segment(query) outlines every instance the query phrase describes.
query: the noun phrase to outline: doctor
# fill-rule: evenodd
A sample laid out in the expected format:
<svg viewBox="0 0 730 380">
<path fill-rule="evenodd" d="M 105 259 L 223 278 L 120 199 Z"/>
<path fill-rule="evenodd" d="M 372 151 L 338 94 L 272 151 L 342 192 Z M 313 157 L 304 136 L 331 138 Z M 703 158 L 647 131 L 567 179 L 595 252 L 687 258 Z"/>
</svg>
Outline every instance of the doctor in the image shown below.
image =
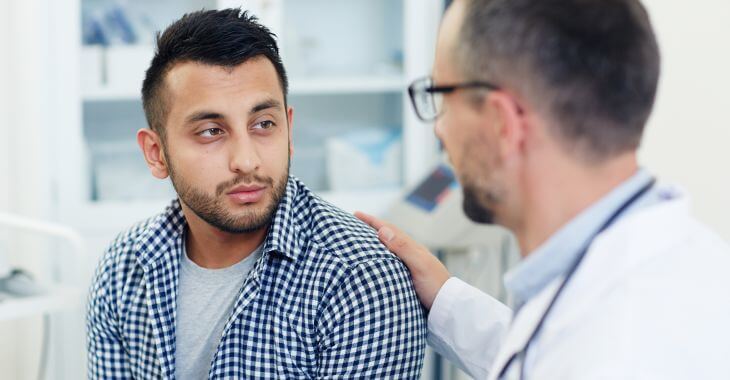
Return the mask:
<svg viewBox="0 0 730 380">
<path fill-rule="evenodd" d="M 649 172 L 637 165 L 637 150 L 654 101 L 659 73 L 659 51 L 647 14 L 638 0 L 455 0 L 442 20 L 432 77 L 414 82 L 409 91 L 419 118 L 436 121 L 435 132 L 443 143 L 464 190 L 464 212 L 476 222 L 501 224 L 515 233 L 524 257 L 519 265 L 505 276 L 505 284 L 517 302 L 513 311 L 487 295 L 452 276 L 434 256 L 394 226 L 362 213 L 357 216 L 378 230 L 381 240 L 409 266 L 421 302 L 428 310 L 429 344 L 475 378 L 580 379 L 730 379 L 730 249 L 720 238 L 691 216 L 688 196 L 675 186 L 658 183 Z M 702 101 L 691 94 L 687 94 L 688 101 Z M 687 125 L 688 138 L 692 137 L 692 127 Z"/>
</svg>

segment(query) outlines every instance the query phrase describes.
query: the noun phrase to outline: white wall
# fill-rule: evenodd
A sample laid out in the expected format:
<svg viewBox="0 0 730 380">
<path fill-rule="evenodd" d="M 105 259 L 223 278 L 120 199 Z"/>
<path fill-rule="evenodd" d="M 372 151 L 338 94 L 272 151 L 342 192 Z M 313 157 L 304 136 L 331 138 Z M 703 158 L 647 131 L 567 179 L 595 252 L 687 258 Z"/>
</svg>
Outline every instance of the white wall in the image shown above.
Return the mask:
<svg viewBox="0 0 730 380">
<path fill-rule="evenodd" d="M 9 179 L 10 171 L 9 143 L 7 138 L 0 138 L 0 212 L 5 211 L 9 208 L 9 201 L 10 183 Z M 0 59 L 0 136 L 5 136 L 7 133 L 8 117 L 8 93 L 2 89 L 8 88 L 9 75 L 8 62 L 6 59 Z M 6 51 L 8 47 L 8 42 L 10 34 L 9 17 L 5 3 L 0 3 L 0 51 Z M 12 345 L 0 343 L 0 373 L 15 373 L 15 370 L 10 368 L 14 355 Z M 0 334 L 3 338 L 3 341 L 7 341 L 17 338 L 11 325 L 0 323 Z M 0 234 L 0 239 L 2 239 L 3 234 Z M 0 244 L 0 250 L 4 248 Z M 0 255 L 4 252 L 0 251 Z"/>
<path fill-rule="evenodd" d="M 730 240 L 730 96 L 730 2 L 726 0 L 695 0 L 691 2 L 675 0 L 645 0 L 658 37 L 663 58 L 662 73 L 656 107 L 649 124 L 641 155 L 642 162 L 661 177 L 681 184 L 692 196 L 695 214 L 703 221 L 709 224 L 726 239 Z"/>
<path fill-rule="evenodd" d="M 47 86 L 49 69 L 47 24 L 50 15 L 47 11 L 47 0 L 25 0 L 21 1 L 0 1 L 0 210 L 37 218 L 49 218 L 51 203 L 48 166 L 48 124 L 52 117 L 48 113 L 48 90 Z M 21 320 L 0 322 L 0 377 L 11 379 L 31 379 L 36 377 L 39 355 L 41 323 L 40 317 Z M 18 266 L 36 273 L 47 273 L 48 266 L 43 256 L 34 253 L 46 251 L 47 246 L 34 237 L 0 230 L 8 258 L 13 266 Z"/>
<path fill-rule="evenodd" d="M 6 210 L 9 204 L 9 177 L 10 169 L 9 156 L 7 153 L 9 149 L 9 143 L 7 138 L 0 138 L 0 210 Z M 8 88 L 8 81 L 9 67 L 8 60 L 4 59 L 0 59 L 0 136 L 5 136 L 7 127 L 8 103 L 8 96 L 7 91 L 1 90 Z M 0 3 L 0 51 L 6 51 L 10 35 L 9 18 L 9 13 L 6 11 L 4 3 Z"/>
</svg>

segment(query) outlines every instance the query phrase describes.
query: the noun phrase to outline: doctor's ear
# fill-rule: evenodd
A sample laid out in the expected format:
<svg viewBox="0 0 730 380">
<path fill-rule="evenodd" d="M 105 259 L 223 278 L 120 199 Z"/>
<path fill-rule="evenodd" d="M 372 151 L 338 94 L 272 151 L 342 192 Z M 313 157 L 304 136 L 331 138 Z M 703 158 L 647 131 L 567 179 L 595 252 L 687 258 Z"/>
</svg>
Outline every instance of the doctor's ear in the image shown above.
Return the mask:
<svg viewBox="0 0 730 380">
<path fill-rule="evenodd" d="M 525 118 L 526 114 L 524 110 L 517 100 L 510 94 L 500 91 L 496 91 L 490 93 L 486 100 L 489 104 L 494 112 L 493 119 L 496 129 L 497 140 L 499 144 L 500 153 L 504 156 L 507 156 L 522 150 L 525 140 L 528 127 Z"/>
<path fill-rule="evenodd" d="M 142 128 L 137 133 L 137 141 L 144 156 L 144 158 L 153 176 L 160 179 L 164 179 L 168 177 L 169 174 L 163 151 L 164 147 L 162 143 L 161 136 L 156 132 L 148 128 Z"/>
</svg>

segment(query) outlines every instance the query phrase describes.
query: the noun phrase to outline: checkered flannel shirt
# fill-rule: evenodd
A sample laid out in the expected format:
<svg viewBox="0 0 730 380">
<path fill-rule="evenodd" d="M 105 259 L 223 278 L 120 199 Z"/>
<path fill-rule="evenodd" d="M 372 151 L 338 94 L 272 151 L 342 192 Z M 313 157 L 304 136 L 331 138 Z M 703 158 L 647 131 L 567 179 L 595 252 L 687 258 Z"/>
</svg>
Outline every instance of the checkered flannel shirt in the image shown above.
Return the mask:
<svg viewBox="0 0 730 380">
<path fill-rule="evenodd" d="M 350 215 L 321 200 L 292 176 L 270 226 L 262 254 L 242 287 L 211 364 L 208 378 L 277 379 L 417 379 L 423 363 L 426 331 L 424 315 L 404 265 L 381 245 L 373 231 Z M 177 199 L 161 214 L 137 225 L 121 235 L 111 244 L 97 269 L 91 290 L 87 314 L 89 377 L 93 379 L 172 379 L 175 375 L 176 300 L 180 257 L 184 243 L 183 234 L 186 223 Z"/>
</svg>

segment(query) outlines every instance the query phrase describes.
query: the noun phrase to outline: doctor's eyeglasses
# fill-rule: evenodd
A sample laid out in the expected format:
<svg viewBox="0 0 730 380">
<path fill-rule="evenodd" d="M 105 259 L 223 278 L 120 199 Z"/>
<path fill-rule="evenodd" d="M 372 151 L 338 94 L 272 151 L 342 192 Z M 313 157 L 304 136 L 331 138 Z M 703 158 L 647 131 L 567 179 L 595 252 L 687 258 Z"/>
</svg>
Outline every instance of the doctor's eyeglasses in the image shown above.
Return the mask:
<svg viewBox="0 0 730 380">
<path fill-rule="evenodd" d="M 408 92 L 413 106 L 417 115 L 422 121 L 427 122 L 436 120 L 443 113 L 443 95 L 454 92 L 459 89 L 477 89 L 479 88 L 498 91 L 499 87 L 493 84 L 486 82 L 475 81 L 445 86 L 434 86 L 432 77 L 425 77 L 415 80 L 408 88 Z"/>
</svg>

